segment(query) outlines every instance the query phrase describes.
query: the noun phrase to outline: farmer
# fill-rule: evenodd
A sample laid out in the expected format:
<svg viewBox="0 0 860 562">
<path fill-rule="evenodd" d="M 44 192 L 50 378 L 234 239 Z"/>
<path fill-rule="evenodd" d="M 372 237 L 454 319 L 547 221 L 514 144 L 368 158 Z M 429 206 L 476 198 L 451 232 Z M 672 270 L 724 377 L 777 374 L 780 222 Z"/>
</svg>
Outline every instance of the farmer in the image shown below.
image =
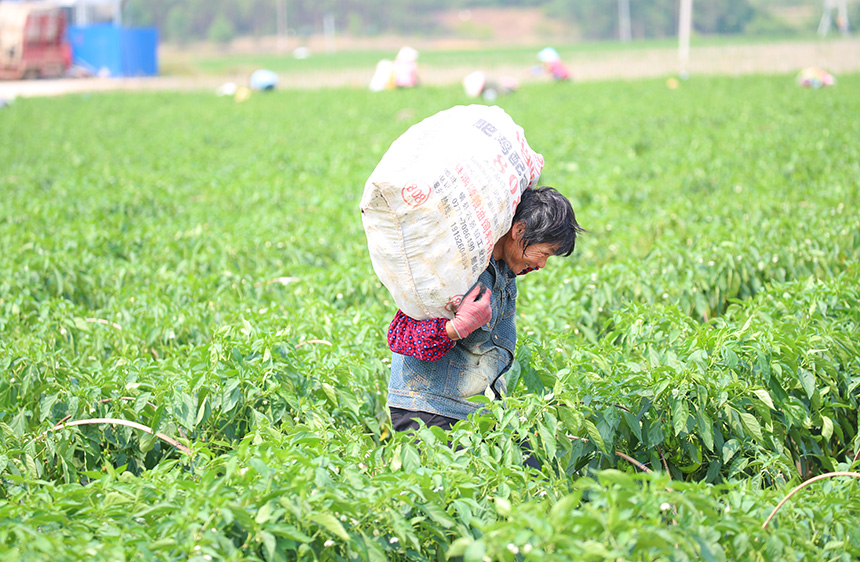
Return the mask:
<svg viewBox="0 0 860 562">
<path fill-rule="evenodd" d="M 582 232 L 569 201 L 552 187 L 539 187 L 525 190 L 515 212 L 510 230 L 496 242 L 488 267 L 480 276 L 476 285 L 463 298 L 453 319 L 438 318 L 417 321 L 398 311 L 389 327 L 388 340 L 392 355 L 388 402 L 394 431 L 405 431 L 419 428 L 418 418 L 426 425 L 450 429 L 456 422 L 481 409 L 481 405 L 467 400 L 474 395 L 485 394 L 499 400 L 507 393 L 505 375 L 513 362 L 516 340 L 516 318 L 517 276 L 544 268 L 550 256 L 568 256 L 574 251 L 577 234 Z"/>
</svg>

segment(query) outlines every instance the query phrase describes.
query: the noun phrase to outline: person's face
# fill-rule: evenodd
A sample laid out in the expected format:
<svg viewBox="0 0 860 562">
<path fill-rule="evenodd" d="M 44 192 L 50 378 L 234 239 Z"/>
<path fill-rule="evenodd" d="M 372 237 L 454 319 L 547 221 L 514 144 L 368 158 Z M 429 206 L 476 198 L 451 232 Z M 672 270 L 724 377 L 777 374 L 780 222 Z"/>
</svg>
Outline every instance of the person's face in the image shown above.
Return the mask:
<svg viewBox="0 0 860 562">
<path fill-rule="evenodd" d="M 518 223 L 511 229 L 511 236 L 504 248 L 503 260 L 514 273 L 521 273 L 526 270 L 535 270 L 544 268 L 549 257 L 553 256 L 558 247 L 558 244 L 544 243 L 532 244 L 527 248 L 523 248 L 524 244 L 522 237 L 524 230 L 522 223 Z"/>
</svg>

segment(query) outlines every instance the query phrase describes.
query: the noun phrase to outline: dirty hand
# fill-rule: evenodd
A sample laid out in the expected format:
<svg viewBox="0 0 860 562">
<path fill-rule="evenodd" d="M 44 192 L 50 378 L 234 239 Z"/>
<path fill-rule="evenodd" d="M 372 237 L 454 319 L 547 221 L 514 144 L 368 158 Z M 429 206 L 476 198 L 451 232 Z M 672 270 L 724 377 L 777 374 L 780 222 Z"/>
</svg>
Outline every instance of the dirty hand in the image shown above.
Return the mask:
<svg viewBox="0 0 860 562">
<path fill-rule="evenodd" d="M 453 320 L 449 321 L 448 325 L 452 328 L 458 339 L 462 339 L 466 337 L 479 327 L 489 322 L 492 316 L 490 296 L 490 291 L 480 283 L 474 289 L 464 296 L 460 304 Z"/>
</svg>

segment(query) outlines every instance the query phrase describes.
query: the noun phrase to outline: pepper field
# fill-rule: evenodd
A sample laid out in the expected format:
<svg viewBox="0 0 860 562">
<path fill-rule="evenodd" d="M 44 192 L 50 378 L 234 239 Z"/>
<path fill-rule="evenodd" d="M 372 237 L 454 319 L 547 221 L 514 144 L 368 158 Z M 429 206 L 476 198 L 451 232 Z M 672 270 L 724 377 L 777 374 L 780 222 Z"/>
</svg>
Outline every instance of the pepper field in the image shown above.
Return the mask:
<svg viewBox="0 0 860 562">
<path fill-rule="evenodd" d="M 92 94 L 16 101 L 0 114 L 0 559 L 16 560 L 406 560 L 597 561 L 856 560 L 860 553 L 858 402 L 860 391 L 860 75 L 843 75 L 832 89 L 806 90 L 786 74 L 737 78 L 695 77 L 672 90 L 663 80 L 529 85 L 497 101 L 525 130 L 530 144 L 547 159 L 542 181 L 569 196 L 586 233 L 572 258 L 552 258 L 546 270 L 519 279 L 518 350 L 511 396 L 488 415 L 461 423 L 449 434 L 424 428 L 416 437 L 389 433 L 385 404 L 388 356 L 384 332 L 396 309 L 370 267 L 358 206 L 365 180 L 392 140 L 423 117 L 467 101 L 458 86 L 374 93 L 351 89 L 257 93 L 242 103 L 205 92 Z M 524 469 L 517 440 L 528 438 L 544 468 Z"/>
</svg>

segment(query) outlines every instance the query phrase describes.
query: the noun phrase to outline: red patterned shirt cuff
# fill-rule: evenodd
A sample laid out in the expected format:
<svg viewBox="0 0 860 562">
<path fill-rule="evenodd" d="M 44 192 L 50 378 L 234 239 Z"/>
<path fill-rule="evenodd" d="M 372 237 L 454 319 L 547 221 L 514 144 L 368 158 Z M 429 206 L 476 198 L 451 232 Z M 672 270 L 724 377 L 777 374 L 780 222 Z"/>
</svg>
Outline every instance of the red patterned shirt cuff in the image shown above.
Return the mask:
<svg viewBox="0 0 860 562">
<path fill-rule="evenodd" d="M 421 360 L 430 361 L 438 360 L 454 347 L 455 342 L 448 337 L 445 327 L 448 320 L 444 318 L 436 318 L 424 320 L 416 320 L 409 317 L 398 310 L 389 327 L 387 339 L 391 351 L 400 354 L 414 357 Z"/>
</svg>

